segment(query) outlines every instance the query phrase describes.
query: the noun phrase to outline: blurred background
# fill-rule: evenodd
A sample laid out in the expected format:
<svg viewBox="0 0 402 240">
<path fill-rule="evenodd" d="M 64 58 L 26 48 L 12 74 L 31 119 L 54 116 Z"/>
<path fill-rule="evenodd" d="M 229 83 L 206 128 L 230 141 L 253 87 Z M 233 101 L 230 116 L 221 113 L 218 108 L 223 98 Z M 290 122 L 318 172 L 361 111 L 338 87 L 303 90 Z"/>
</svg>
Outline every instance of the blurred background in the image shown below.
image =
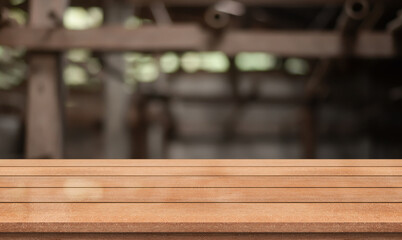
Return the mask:
<svg viewBox="0 0 402 240">
<path fill-rule="evenodd" d="M 52 0 L 0 0 L 0 158 L 402 158 L 402 61 L 400 56 L 402 16 L 402 1 L 336 0 L 321 1 L 307 0 L 256 0 L 242 1 L 222 0 L 170 0 L 150 1 L 64 0 L 63 10 L 44 13 L 46 4 L 51 5 Z M 4 29 L 50 28 L 42 42 L 52 44 L 51 35 L 61 29 L 80 31 L 103 29 L 108 26 L 117 26 L 125 30 L 134 32 L 149 28 L 162 33 L 156 35 L 148 34 L 149 40 L 169 41 L 204 41 L 207 47 L 182 49 L 163 47 L 118 51 L 106 51 L 90 45 L 65 49 L 39 49 L 21 37 L 12 40 Z M 202 35 L 175 36 L 170 29 L 183 24 L 196 27 Z M 361 32 L 377 32 L 388 41 L 381 41 L 371 35 L 360 41 Z M 272 33 L 284 34 L 276 40 L 261 42 L 261 35 Z M 134 37 L 114 39 L 114 45 L 135 41 L 143 43 Z M 41 91 L 35 93 L 35 84 L 50 75 L 54 77 L 43 84 Z M 307 42 L 292 40 L 295 32 L 297 36 L 307 36 Z M 337 41 L 325 40 L 326 33 L 333 33 Z M 44 16 L 51 25 L 35 20 Z M 114 37 L 105 32 L 96 36 Z M 241 31 L 248 34 L 231 34 Z M 39 11 L 34 4 L 41 4 Z M 314 44 L 320 40 L 323 46 Z M 94 37 L 93 44 L 100 40 Z"/>
</svg>

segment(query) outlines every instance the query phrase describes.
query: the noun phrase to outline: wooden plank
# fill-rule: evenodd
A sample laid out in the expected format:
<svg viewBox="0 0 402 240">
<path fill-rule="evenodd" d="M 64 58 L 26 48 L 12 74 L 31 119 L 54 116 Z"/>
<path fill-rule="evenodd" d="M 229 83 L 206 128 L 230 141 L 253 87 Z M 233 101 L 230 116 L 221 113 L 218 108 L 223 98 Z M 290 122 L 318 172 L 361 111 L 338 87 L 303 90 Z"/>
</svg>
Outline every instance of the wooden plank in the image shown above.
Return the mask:
<svg viewBox="0 0 402 240">
<path fill-rule="evenodd" d="M 209 34 L 196 25 L 175 25 L 173 26 L 148 26 L 133 30 L 117 27 L 106 27 L 84 30 L 69 30 L 59 29 L 49 33 L 49 29 L 33 28 L 5 28 L 0 30 L 0 45 L 15 47 L 22 47 L 32 50 L 51 50 L 60 51 L 72 48 L 87 48 L 99 51 L 127 51 L 131 50 L 138 51 L 195 50 L 208 50 Z M 219 50 L 231 55 L 244 51 L 252 51 L 267 52 L 283 56 L 324 57 L 336 57 L 342 54 L 341 36 L 340 32 L 298 31 L 260 31 L 234 30 L 227 32 L 214 50 Z M 361 32 L 357 37 L 356 57 L 368 58 L 375 57 L 394 57 L 396 53 L 392 36 L 388 33 L 382 32 Z M 121 39 L 128 39 L 122 42 Z M 48 41 L 43 41 L 44 37 Z"/>
<path fill-rule="evenodd" d="M 92 202 L 97 203 L 101 202 L 138 203 L 159 203 L 163 202 L 170 203 L 180 203 L 184 202 L 193 203 L 258 203 L 275 203 L 282 202 L 297 203 L 312 202 L 316 203 L 325 202 L 331 202 L 335 203 L 342 202 L 370 203 L 375 202 L 389 202 L 402 203 L 402 188 L 204 188 L 201 187 L 197 188 L 0 188 L 0 202 L 5 203 L 22 202 L 31 203 L 38 202 L 59 203 L 74 202 Z"/>
<path fill-rule="evenodd" d="M 308 33 L 303 31 L 285 32 L 263 32 L 233 31 L 225 35 L 218 49 L 230 55 L 234 55 L 238 52 L 247 51 L 261 51 L 279 55 L 307 57 L 334 57 L 342 54 L 341 34 L 334 32 L 321 32 L 317 31 Z M 395 48 L 392 42 L 392 36 L 375 32 L 363 32 L 357 37 L 356 44 L 356 48 L 355 53 L 357 57 L 392 57 L 395 53 Z"/>
<path fill-rule="evenodd" d="M 83 30 L 74 30 L 56 29 L 50 33 L 48 29 L 32 28 L 5 28 L 0 30 L 0 45 L 5 45 L 17 47 L 18 46 L 33 50 L 66 50 L 72 48 L 85 48 L 102 51 L 125 51 L 129 50 L 142 51 L 188 50 L 202 48 L 205 41 L 205 36 L 198 26 L 192 25 L 176 25 L 172 27 L 166 26 L 148 26 L 137 29 L 126 29 L 122 27 L 105 26 L 100 28 Z M 46 38 L 46 44 L 44 44 L 43 38 Z M 29 38 L 24 40 L 21 37 Z"/>
<path fill-rule="evenodd" d="M 114 233 L 82 233 L 80 234 L 74 233 L 5 233 L 0 234 L 0 238 L 4 240 L 30 240 L 35 239 L 48 240 L 52 240 L 56 239 L 61 240 L 74 240 L 83 239 L 90 240 L 94 239 L 99 240 L 108 240 L 112 239 L 119 240 L 130 240 L 134 239 L 139 240 L 285 240 L 283 239 L 292 240 L 361 240 L 399 240 L 402 238 L 402 234 L 398 233 L 339 233 L 335 234 L 329 233 L 298 233 L 294 234 L 290 233 L 267 233 L 235 234 L 231 233 L 221 234 L 207 234 L 203 233 L 183 234 L 172 233 L 168 234 L 158 234 Z"/>
<path fill-rule="evenodd" d="M 402 167 L 107 167 L 109 168 L 101 167 L 0 167 L 0 175 L 4 175 L 8 176 L 13 175 L 17 176 L 22 175 L 44 175 L 49 176 L 66 175 L 73 176 L 78 175 L 82 176 L 105 175 L 103 176 L 117 175 L 121 176 L 126 175 L 209 175 L 213 176 L 232 175 L 339 175 L 343 176 L 356 175 L 389 175 L 402 176 Z"/>
<path fill-rule="evenodd" d="M 147 233 L 156 232 L 199 232 L 242 232 L 246 233 L 255 232 L 309 232 L 402 232 L 402 203 L 263 203 L 257 204 L 223 203 L 137 203 L 99 203 L 95 204 L 73 203 L 0 203 L 0 232 L 143 232 Z"/>
<path fill-rule="evenodd" d="M 57 55 L 46 53 L 36 53 L 31 55 L 29 59 L 30 67 L 30 73 L 28 83 L 27 118 L 26 158 L 61 158 L 63 153 L 62 144 L 63 146 L 63 131 L 62 108 L 63 102 L 61 94 L 62 81 L 59 77 L 58 68 L 58 60 Z M 30 12 L 30 27 L 49 28 L 53 27 L 58 24 L 49 16 L 52 14 L 62 20 L 62 14 L 67 5 L 68 1 L 64 0 L 48 2 L 47 0 L 32 0 L 29 2 Z M 41 41 L 45 42 L 48 33 L 42 36 Z"/>
<path fill-rule="evenodd" d="M 182 159 L 178 160 L 174 159 L 154 159 L 150 160 L 136 159 L 111 159 L 107 160 L 103 159 L 95 159 L 91 160 L 87 159 L 61 159 L 57 161 L 44 159 L 26 160 L 23 159 L 19 160 L 10 159 L 8 160 L 0 160 L 0 167 L 9 167 L 18 166 L 22 167 L 35 166 L 39 167 L 74 166 L 82 166 L 80 167 L 91 166 L 106 167 L 111 166 L 116 167 L 133 166 L 157 166 L 161 167 L 165 166 L 174 167 L 188 166 L 197 167 L 204 167 L 211 166 L 215 167 L 222 166 L 246 166 L 250 167 L 263 166 L 277 166 L 288 166 L 313 167 L 315 166 L 340 167 L 402 167 L 402 160 L 382 159 L 330 159 L 326 160 L 318 159 L 282 159 L 215 159 L 207 159 L 203 160 L 197 159 Z"/>
<path fill-rule="evenodd" d="M 63 176 L 46 177 L 42 176 L 29 177 L 19 176 L 12 176 L 8 177 L 0 176 L 0 188 L 8 187 L 12 188 L 25 187 L 47 187 L 51 188 L 56 187 L 81 187 L 85 188 L 98 187 L 136 187 L 140 188 L 151 187 L 214 187 L 253 187 L 257 188 L 266 187 L 312 187 L 326 187 L 331 188 L 336 187 L 340 188 L 345 187 L 353 188 L 360 187 L 374 187 L 378 188 L 393 187 L 402 187 L 402 177 L 392 176 L 370 176 L 366 177 L 352 176 L 255 176 L 160 176 L 90 176 L 83 177 Z"/>
</svg>

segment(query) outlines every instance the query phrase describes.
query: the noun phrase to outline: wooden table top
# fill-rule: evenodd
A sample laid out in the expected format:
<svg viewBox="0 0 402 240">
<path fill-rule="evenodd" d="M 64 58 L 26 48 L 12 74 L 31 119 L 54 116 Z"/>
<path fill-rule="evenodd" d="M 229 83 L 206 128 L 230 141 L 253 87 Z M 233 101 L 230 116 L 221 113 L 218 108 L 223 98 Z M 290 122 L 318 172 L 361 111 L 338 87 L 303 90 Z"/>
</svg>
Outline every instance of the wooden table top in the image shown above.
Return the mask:
<svg viewBox="0 0 402 240">
<path fill-rule="evenodd" d="M 269 232 L 296 233 L 309 232 L 330 233 L 343 232 L 402 232 L 402 160 L 192 160 L 0 160 L 0 232 L 87 232 L 166 233 L 195 232 L 216 233 L 223 232 L 264 233 Z"/>
</svg>

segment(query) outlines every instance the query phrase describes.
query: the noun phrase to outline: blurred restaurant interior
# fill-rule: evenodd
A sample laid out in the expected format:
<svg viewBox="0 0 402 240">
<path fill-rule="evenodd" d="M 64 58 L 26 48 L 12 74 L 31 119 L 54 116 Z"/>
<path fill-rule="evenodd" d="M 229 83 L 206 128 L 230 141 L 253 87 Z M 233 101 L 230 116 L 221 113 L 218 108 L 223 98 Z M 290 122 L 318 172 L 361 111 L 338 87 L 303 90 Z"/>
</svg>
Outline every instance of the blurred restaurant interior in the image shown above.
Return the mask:
<svg viewBox="0 0 402 240">
<path fill-rule="evenodd" d="M 280 158 L 402 158 L 402 0 L 154 0 L 0 0 L 0 158 L 60 158 L 85 159 L 108 158 L 112 159 L 139 158 L 143 159 L 228 158 L 239 159 Z"/>
</svg>

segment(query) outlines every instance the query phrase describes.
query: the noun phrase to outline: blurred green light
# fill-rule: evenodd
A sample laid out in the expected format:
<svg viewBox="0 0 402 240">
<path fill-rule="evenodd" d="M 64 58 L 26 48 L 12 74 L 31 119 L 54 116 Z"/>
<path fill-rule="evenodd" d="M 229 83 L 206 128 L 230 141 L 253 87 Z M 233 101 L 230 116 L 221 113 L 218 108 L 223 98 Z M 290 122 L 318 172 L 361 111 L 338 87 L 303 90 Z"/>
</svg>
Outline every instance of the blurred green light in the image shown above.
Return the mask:
<svg viewBox="0 0 402 240">
<path fill-rule="evenodd" d="M 160 60 L 161 70 L 166 73 L 173 73 L 177 71 L 179 69 L 180 65 L 180 60 L 177 54 L 172 52 L 170 52 L 163 54 L 160 58 Z"/>
<path fill-rule="evenodd" d="M 101 26 L 103 22 L 103 12 L 101 8 L 97 7 L 92 7 L 87 10 L 87 9 L 80 7 L 68 7 L 66 11 L 65 12 L 63 19 L 64 26 L 68 29 L 77 30 L 81 30 L 85 29 L 94 28 Z"/>
<path fill-rule="evenodd" d="M 156 62 L 147 62 L 149 63 L 144 63 L 138 66 L 135 72 L 136 77 L 139 81 L 144 82 L 151 82 L 156 80 L 159 74 L 158 69 L 155 63 Z"/>
<path fill-rule="evenodd" d="M 13 8 L 9 10 L 8 15 L 9 18 L 15 20 L 18 24 L 23 25 L 25 25 L 27 22 L 27 18 L 28 20 L 27 14 L 24 10 L 17 8 Z"/>
<path fill-rule="evenodd" d="M 75 86 L 80 85 L 84 85 L 88 83 L 88 75 L 86 71 L 81 67 L 73 64 L 70 64 L 66 66 L 63 72 L 63 78 L 66 85 Z"/>
<path fill-rule="evenodd" d="M 191 73 L 193 73 L 201 69 L 201 58 L 199 53 L 195 52 L 186 52 L 188 53 L 184 53 L 181 59 L 181 64 L 184 71 Z"/>
<path fill-rule="evenodd" d="M 27 0 L 10 0 L 11 5 L 15 5 L 13 6 L 19 5 L 25 2 Z"/>
<path fill-rule="evenodd" d="M 91 53 L 89 50 L 83 49 L 73 49 L 68 51 L 66 56 L 68 60 L 72 61 L 73 62 L 87 62 L 90 57 Z"/>
<path fill-rule="evenodd" d="M 158 66 L 154 58 L 150 55 L 131 52 L 124 55 L 125 62 L 126 60 L 126 65 L 125 82 L 131 85 L 135 85 L 136 81 L 145 82 L 151 82 L 157 79 L 159 75 L 159 71 Z"/>
<path fill-rule="evenodd" d="M 235 63 L 237 68 L 242 71 L 265 71 L 272 70 L 276 65 L 277 60 L 275 56 L 266 53 L 256 52 L 244 52 L 236 55 L 235 59 Z"/>
<path fill-rule="evenodd" d="M 131 16 L 127 18 L 124 22 L 124 26 L 125 28 L 134 29 L 140 27 L 143 23 L 143 21 L 139 18 L 135 16 Z"/>
<path fill-rule="evenodd" d="M 297 75 L 304 75 L 308 74 L 309 70 L 309 65 L 307 61 L 303 59 L 297 58 L 290 58 L 285 61 L 284 66 L 287 72 Z"/>
<path fill-rule="evenodd" d="M 211 72 L 226 72 L 229 68 L 230 65 L 228 57 L 223 53 L 221 52 L 204 52 L 202 53 L 201 54 L 202 64 L 201 66 L 202 70 L 208 71 Z"/>
</svg>

